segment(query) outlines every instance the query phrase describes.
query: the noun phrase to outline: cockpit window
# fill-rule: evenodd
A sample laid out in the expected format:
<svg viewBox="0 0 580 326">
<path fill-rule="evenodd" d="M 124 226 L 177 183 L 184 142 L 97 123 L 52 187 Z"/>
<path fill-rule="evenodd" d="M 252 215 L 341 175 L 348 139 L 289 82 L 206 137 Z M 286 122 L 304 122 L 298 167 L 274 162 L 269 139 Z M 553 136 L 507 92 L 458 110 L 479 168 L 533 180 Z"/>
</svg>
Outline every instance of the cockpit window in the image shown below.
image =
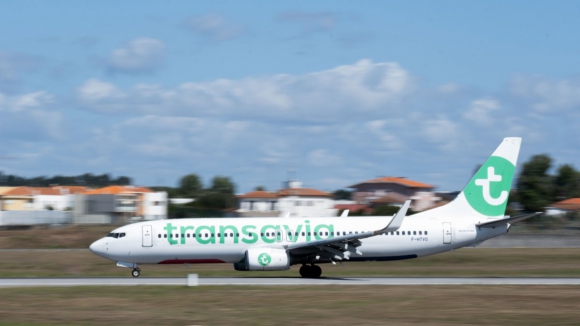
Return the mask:
<svg viewBox="0 0 580 326">
<path fill-rule="evenodd" d="M 118 238 L 125 237 L 126 235 L 126 233 L 122 232 L 124 233 L 110 233 L 106 236 L 109 237 Z"/>
</svg>

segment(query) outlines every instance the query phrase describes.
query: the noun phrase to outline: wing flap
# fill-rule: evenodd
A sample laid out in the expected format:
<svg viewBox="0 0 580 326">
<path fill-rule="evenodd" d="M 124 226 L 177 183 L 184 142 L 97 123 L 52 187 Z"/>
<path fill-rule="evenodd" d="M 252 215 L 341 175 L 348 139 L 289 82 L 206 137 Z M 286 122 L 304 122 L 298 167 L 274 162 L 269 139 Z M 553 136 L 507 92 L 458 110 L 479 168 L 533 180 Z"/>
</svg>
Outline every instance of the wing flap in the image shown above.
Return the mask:
<svg viewBox="0 0 580 326">
<path fill-rule="evenodd" d="M 477 227 L 490 228 L 491 228 L 504 225 L 508 223 L 513 224 L 521 221 L 538 215 L 542 213 L 540 212 L 535 212 L 537 213 L 525 214 L 516 216 L 487 222 L 476 224 Z"/>
</svg>

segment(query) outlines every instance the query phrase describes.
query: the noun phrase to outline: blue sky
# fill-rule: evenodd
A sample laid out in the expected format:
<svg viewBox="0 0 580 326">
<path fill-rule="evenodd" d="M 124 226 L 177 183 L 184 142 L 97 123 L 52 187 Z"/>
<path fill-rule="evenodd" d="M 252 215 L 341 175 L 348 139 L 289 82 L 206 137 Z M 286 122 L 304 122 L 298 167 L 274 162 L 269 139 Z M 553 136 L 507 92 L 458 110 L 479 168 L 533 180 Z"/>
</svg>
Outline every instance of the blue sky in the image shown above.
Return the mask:
<svg viewBox="0 0 580 326">
<path fill-rule="evenodd" d="M 132 176 L 136 184 L 173 186 L 184 173 L 199 173 L 206 182 L 214 175 L 230 175 L 241 193 L 261 184 L 276 190 L 291 170 L 308 186 L 330 191 L 381 175 L 405 176 L 449 190 L 460 189 L 505 135 L 524 137 L 520 162 L 537 153 L 549 153 L 557 164 L 578 164 L 580 125 L 580 4 L 575 1 L 366 1 L 275 2 L 109 1 L 89 2 L 69 1 L 3 1 L 0 6 L 0 158 L 1 172 L 28 176 L 83 173 L 88 172 Z"/>
</svg>

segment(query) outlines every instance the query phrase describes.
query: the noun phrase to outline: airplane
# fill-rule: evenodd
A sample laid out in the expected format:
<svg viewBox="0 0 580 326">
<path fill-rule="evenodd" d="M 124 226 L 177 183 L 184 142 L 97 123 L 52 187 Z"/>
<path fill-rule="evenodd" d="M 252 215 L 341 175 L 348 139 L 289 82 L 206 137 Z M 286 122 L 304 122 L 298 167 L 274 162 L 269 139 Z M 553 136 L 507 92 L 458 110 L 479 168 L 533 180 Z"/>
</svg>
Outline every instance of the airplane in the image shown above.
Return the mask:
<svg viewBox="0 0 580 326">
<path fill-rule="evenodd" d="M 474 246 L 488 239 L 507 233 L 512 224 L 538 214 L 530 214 L 513 217 L 504 216 L 522 139 L 511 137 L 504 139 L 454 200 L 445 205 L 405 217 L 411 201 L 407 200 L 393 217 L 386 216 L 328 217 L 216 218 L 192 218 L 146 221 L 120 227 L 90 245 L 90 252 L 115 262 L 118 267 L 132 268 L 132 277 L 140 277 L 140 264 L 185 264 L 232 263 L 236 271 L 286 271 L 293 265 L 301 265 L 299 272 L 302 277 L 317 278 L 323 274 L 319 264 L 352 261 L 386 261 L 416 258 L 445 252 L 468 246 Z"/>
</svg>

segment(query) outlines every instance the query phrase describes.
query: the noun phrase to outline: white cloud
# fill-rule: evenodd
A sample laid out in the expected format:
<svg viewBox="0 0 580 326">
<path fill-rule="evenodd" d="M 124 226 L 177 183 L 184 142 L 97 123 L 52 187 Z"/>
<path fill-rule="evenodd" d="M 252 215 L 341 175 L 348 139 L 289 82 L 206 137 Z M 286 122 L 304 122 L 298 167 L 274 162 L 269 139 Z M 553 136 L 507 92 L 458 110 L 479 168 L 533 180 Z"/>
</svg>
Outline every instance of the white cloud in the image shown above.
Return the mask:
<svg viewBox="0 0 580 326">
<path fill-rule="evenodd" d="M 227 21 L 222 15 L 216 14 L 206 14 L 208 15 L 189 17 L 183 21 L 182 26 L 193 33 L 201 36 L 215 42 L 219 42 L 234 39 L 240 36 L 244 33 L 244 28 L 242 25 L 232 22 Z"/>
<path fill-rule="evenodd" d="M 317 149 L 309 152 L 307 156 L 310 164 L 314 166 L 324 167 L 327 166 L 335 166 L 341 163 L 340 157 L 333 153 L 325 149 Z"/>
<path fill-rule="evenodd" d="M 456 123 L 445 117 L 438 117 L 431 119 L 426 119 L 422 122 L 423 128 L 422 132 L 425 137 L 424 140 L 436 144 L 441 149 L 445 151 L 453 151 L 457 149 L 461 139 L 459 132 L 460 131 Z"/>
<path fill-rule="evenodd" d="M 494 121 L 491 116 L 492 112 L 499 110 L 501 106 L 497 100 L 490 98 L 485 98 L 483 99 L 479 99 L 472 101 L 469 108 L 463 115 L 464 118 L 473 121 L 478 124 L 483 125 L 491 125 Z"/>
<path fill-rule="evenodd" d="M 324 121 L 344 119 L 346 117 L 359 120 L 366 116 L 380 115 L 390 111 L 395 111 L 413 93 L 414 87 L 413 77 L 396 63 L 374 63 L 369 60 L 361 60 L 354 64 L 341 66 L 331 69 L 303 75 L 277 75 L 245 78 L 237 80 L 221 79 L 209 82 L 192 82 L 184 83 L 173 89 L 168 89 L 158 85 L 138 84 L 127 90 L 121 90 L 112 84 L 94 79 L 89 80 L 77 89 L 77 97 L 82 106 L 91 110 L 103 112 L 138 112 L 152 114 L 202 116 L 223 116 L 269 120 Z"/>
<path fill-rule="evenodd" d="M 510 89 L 513 94 L 524 99 L 529 100 L 533 109 L 537 112 L 542 113 L 546 113 L 562 111 L 580 108 L 580 79 L 564 79 L 560 80 L 537 76 L 516 76 L 511 82 Z"/>
<path fill-rule="evenodd" d="M 159 40 L 151 38 L 138 38 L 127 43 L 121 47 L 113 51 L 108 58 L 107 66 L 112 72 L 133 73 L 138 73 L 151 72 L 159 68 L 163 65 L 165 57 L 165 46 L 163 42 Z"/>
<path fill-rule="evenodd" d="M 17 141 L 21 139 L 39 141 L 46 137 L 55 139 L 62 136 L 61 124 L 62 118 L 62 113 L 58 111 L 48 109 L 55 101 L 55 97 L 47 92 L 41 91 L 37 92 L 11 96 L 0 93 L 0 113 L 2 117 L 0 120 L 0 135 L 2 135 L 3 142 L 12 141 Z"/>
</svg>

